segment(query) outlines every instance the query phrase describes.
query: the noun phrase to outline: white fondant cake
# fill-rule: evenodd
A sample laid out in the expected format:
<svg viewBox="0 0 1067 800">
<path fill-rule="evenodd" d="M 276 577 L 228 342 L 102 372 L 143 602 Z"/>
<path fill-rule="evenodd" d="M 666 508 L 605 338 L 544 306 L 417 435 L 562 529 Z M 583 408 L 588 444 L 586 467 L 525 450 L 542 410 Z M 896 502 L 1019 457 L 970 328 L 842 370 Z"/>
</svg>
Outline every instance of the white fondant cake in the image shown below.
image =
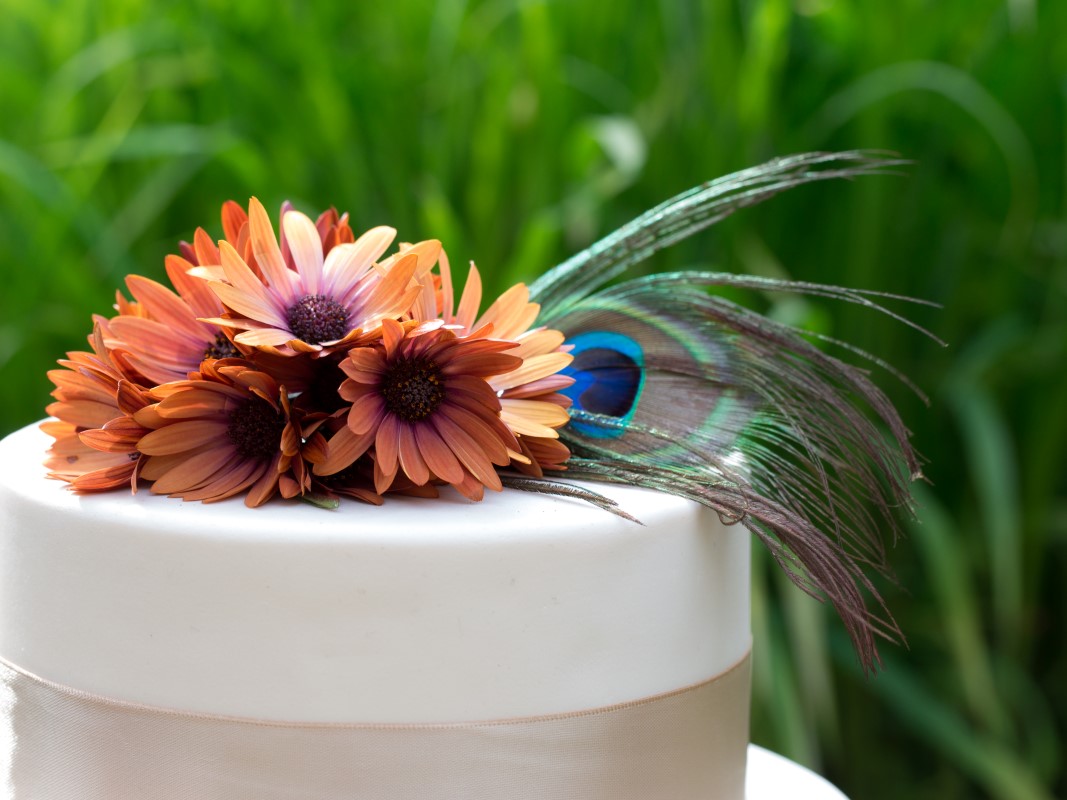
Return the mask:
<svg viewBox="0 0 1067 800">
<path fill-rule="evenodd" d="M 585 503 L 509 490 L 473 504 L 448 493 L 439 501 L 390 496 L 382 508 L 347 502 L 336 512 L 280 501 L 252 511 L 237 500 L 213 504 L 188 503 L 142 492 L 79 496 L 46 476 L 41 462 L 50 439 L 31 426 L 0 443 L 0 658 L 41 679 L 105 698 L 174 710 L 278 722 L 418 724 L 559 715 L 636 701 L 702 683 L 734 667 L 749 651 L 749 534 L 740 526 L 724 527 L 715 514 L 676 497 L 623 487 L 596 487 L 645 524 L 634 524 Z M 747 701 L 744 714 L 715 724 L 747 730 Z"/>
</svg>

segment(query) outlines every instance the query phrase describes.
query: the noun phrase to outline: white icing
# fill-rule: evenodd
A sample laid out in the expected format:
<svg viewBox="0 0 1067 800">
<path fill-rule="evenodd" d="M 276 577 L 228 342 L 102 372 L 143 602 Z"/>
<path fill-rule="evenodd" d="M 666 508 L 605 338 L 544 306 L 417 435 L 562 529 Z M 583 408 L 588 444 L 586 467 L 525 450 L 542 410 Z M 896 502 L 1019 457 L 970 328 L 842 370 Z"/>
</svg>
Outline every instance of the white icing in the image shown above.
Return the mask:
<svg viewBox="0 0 1067 800">
<path fill-rule="evenodd" d="M 504 718 L 579 710 L 645 697 L 700 682 L 734 665 L 749 649 L 749 534 L 741 526 L 723 526 L 715 514 L 685 500 L 634 488 L 597 486 L 645 524 L 639 526 L 579 501 L 506 491 L 474 505 L 451 493 L 438 500 L 390 497 L 381 508 L 346 500 L 337 512 L 279 501 L 251 511 L 239 499 L 216 504 L 187 503 L 141 492 L 80 496 L 46 477 L 41 463 L 50 439 L 31 426 L 0 442 L 0 656 L 46 679 L 108 697 L 192 711 L 294 721 L 424 722 Z"/>
</svg>

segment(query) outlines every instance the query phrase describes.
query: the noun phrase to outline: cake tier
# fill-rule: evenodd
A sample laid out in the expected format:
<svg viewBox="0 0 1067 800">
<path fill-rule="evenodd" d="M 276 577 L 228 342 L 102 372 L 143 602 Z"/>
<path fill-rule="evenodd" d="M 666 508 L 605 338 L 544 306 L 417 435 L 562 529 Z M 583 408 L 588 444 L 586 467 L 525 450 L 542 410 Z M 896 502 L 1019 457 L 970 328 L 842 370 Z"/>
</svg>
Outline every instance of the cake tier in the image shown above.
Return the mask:
<svg viewBox="0 0 1067 800">
<path fill-rule="evenodd" d="M 285 721 L 401 723 L 496 719 L 564 713 L 631 701 L 700 683 L 734 666 L 749 651 L 749 534 L 740 526 L 724 527 L 713 513 L 675 497 L 627 487 L 596 487 L 645 524 L 635 524 L 578 501 L 505 490 L 473 504 L 447 491 L 440 500 L 392 497 L 380 508 L 347 501 L 336 512 L 281 501 L 250 511 L 238 499 L 215 504 L 188 503 L 139 491 L 80 497 L 46 476 L 41 463 L 51 439 L 30 426 L 0 442 L 0 656 L 45 680 L 104 697 L 178 710 Z"/>
</svg>

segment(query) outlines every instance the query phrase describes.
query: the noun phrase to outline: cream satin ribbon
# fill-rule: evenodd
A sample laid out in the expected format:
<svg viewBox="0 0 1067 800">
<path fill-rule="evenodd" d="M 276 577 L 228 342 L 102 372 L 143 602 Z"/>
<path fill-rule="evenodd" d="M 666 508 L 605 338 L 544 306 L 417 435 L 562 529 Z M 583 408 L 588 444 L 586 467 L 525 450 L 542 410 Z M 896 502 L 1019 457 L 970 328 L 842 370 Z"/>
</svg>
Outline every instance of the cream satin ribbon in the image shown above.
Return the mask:
<svg viewBox="0 0 1067 800">
<path fill-rule="evenodd" d="M 5 800 L 490 800 L 743 800 L 748 728 L 750 668 L 748 655 L 735 666 L 707 682 L 645 699 L 583 711 L 539 717 L 447 724 L 311 724 L 272 722 L 171 711 L 96 696 L 43 680 L 0 659 L 0 796 Z"/>
</svg>

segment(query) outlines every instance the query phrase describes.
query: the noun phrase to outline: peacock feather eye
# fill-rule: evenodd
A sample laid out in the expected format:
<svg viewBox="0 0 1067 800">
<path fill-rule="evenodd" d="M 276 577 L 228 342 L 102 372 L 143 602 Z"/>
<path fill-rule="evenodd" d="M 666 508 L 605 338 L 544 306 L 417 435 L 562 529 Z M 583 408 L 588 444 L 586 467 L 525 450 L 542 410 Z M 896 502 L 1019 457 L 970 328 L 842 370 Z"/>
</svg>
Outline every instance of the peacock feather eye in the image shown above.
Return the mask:
<svg viewBox="0 0 1067 800">
<path fill-rule="evenodd" d="M 574 378 L 574 384 L 559 391 L 571 399 L 576 410 L 626 421 L 632 417 L 641 394 L 645 377 L 643 349 L 637 341 L 625 335 L 606 331 L 592 331 L 579 334 L 567 340 L 567 344 L 572 346 L 573 362 L 561 372 Z M 594 438 L 617 438 L 625 432 L 625 428 L 599 426 L 575 420 L 570 425 L 578 432 Z"/>
</svg>

